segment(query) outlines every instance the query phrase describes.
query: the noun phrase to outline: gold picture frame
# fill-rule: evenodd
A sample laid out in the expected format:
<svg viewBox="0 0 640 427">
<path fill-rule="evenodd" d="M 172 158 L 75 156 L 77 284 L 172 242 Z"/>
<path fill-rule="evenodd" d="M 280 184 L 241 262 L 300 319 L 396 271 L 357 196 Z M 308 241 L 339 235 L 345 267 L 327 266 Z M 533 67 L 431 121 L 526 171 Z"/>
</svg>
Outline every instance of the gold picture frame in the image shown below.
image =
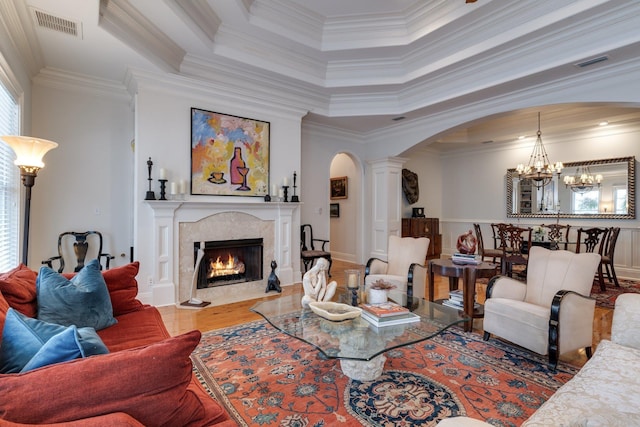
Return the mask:
<svg viewBox="0 0 640 427">
<path fill-rule="evenodd" d="M 340 177 L 330 178 L 330 200 L 343 199 L 347 199 L 348 195 L 348 185 L 347 176 Z"/>
</svg>

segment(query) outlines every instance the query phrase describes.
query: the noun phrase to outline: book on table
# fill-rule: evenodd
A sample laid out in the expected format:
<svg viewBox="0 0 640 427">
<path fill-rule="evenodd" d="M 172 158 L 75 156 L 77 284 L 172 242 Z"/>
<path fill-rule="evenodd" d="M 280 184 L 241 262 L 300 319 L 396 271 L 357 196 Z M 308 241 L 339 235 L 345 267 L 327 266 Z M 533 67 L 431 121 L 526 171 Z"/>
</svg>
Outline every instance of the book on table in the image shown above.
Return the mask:
<svg viewBox="0 0 640 427">
<path fill-rule="evenodd" d="M 364 312 L 368 313 L 375 317 L 382 318 L 389 317 L 393 317 L 409 313 L 408 308 L 402 306 L 394 302 L 388 301 L 388 302 L 376 304 L 361 304 L 360 306 Z"/>
<path fill-rule="evenodd" d="M 476 257 L 476 255 L 470 254 L 454 253 L 451 258 L 454 263 L 457 264 L 468 264 L 477 265 L 482 263 L 482 261 L 480 257 Z"/>
<path fill-rule="evenodd" d="M 394 316 L 386 317 L 377 317 L 364 310 L 361 312 L 361 317 L 376 327 L 380 327 L 398 325 L 416 322 L 420 321 L 420 316 L 414 313 L 410 312 L 403 314 Z"/>
<path fill-rule="evenodd" d="M 442 302 L 443 305 L 459 309 L 462 309 L 464 306 L 464 301 L 463 294 L 462 290 L 453 290 L 449 292 L 449 299 Z M 474 302 L 474 308 L 478 308 L 479 306 L 478 302 Z"/>
</svg>

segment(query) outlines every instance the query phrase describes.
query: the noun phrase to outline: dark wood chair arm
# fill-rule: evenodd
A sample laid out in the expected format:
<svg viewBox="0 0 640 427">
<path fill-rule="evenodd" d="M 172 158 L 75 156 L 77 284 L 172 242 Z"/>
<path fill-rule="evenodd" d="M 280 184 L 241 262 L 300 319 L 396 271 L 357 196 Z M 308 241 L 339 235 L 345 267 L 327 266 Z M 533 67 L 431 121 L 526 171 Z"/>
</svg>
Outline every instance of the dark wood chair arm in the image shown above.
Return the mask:
<svg viewBox="0 0 640 427">
<path fill-rule="evenodd" d="M 110 261 L 116 258 L 114 256 L 110 254 L 105 254 L 103 253 L 98 256 L 99 260 L 100 258 L 104 258 L 105 260 L 105 269 L 108 270 L 110 269 Z"/>
<path fill-rule="evenodd" d="M 53 269 L 53 262 L 56 261 L 61 262 L 62 258 L 61 256 L 55 256 L 42 261 L 41 263 L 42 265 L 46 265 L 50 268 Z"/>
<path fill-rule="evenodd" d="M 428 271 L 428 267 L 422 264 L 416 263 L 412 263 L 409 267 L 408 271 L 407 280 L 407 290 L 406 292 L 408 297 L 413 297 L 413 286 L 414 272 L 416 268 L 422 268 Z"/>
<path fill-rule="evenodd" d="M 365 275 L 364 273 L 365 279 L 370 273 L 371 264 L 375 261 L 378 261 L 388 264 L 388 261 L 383 260 L 379 258 L 373 257 L 368 260 L 366 265 L 365 268 Z"/>
<path fill-rule="evenodd" d="M 329 243 L 329 240 L 319 239 L 315 238 L 311 240 L 315 242 L 322 242 L 321 250 L 324 251 L 326 251 L 325 247 L 326 243 Z"/>
<path fill-rule="evenodd" d="M 589 296 L 583 295 L 574 291 L 564 290 L 560 290 L 555 294 L 550 308 L 549 331 L 548 340 L 549 362 L 554 371 L 555 371 L 560 354 L 559 353 L 559 321 L 561 305 L 564 298 L 568 295 L 574 295 L 586 300 L 594 300 Z M 586 348 L 587 357 L 591 358 L 591 347 Z"/>
</svg>

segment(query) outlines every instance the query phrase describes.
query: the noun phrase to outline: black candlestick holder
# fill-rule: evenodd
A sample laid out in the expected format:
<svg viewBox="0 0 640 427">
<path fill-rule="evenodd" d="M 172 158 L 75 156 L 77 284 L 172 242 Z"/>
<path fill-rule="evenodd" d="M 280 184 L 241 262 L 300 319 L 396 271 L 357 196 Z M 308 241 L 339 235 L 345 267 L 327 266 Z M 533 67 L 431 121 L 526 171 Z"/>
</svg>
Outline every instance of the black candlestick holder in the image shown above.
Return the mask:
<svg viewBox="0 0 640 427">
<path fill-rule="evenodd" d="M 283 192 L 284 193 L 283 202 L 288 202 L 288 192 L 289 186 L 282 186 Z"/>
<path fill-rule="evenodd" d="M 264 201 L 267 202 L 271 202 L 271 196 L 268 194 L 267 193 L 264 197 Z"/>
<path fill-rule="evenodd" d="M 151 157 L 150 156 L 147 162 L 148 170 L 148 184 L 149 188 L 146 194 L 145 200 L 156 200 L 155 193 L 151 190 L 152 180 L 151 175 L 153 163 L 151 159 Z"/>
<path fill-rule="evenodd" d="M 351 293 L 351 305 L 355 307 L 359 306 L 358 305 L 358 288 L 349 288 L 349 289 Z"/>
<path fill-rule="evenodd" d="M 159 179 L 160 185 L 160 196 L 159 200 L 167 200 L 166 197 L 166 184 L 168 180 L 166 179 Z"/>
<path fill-rule="evenodd" d="M 297 195 L 296 194 L 296 180 L 297 176 L 295 171 L 294 170 L 293 177 L 293 194 L 291 200 L 291 202 L 299 202 L 299 199 Z"/>
</svg>

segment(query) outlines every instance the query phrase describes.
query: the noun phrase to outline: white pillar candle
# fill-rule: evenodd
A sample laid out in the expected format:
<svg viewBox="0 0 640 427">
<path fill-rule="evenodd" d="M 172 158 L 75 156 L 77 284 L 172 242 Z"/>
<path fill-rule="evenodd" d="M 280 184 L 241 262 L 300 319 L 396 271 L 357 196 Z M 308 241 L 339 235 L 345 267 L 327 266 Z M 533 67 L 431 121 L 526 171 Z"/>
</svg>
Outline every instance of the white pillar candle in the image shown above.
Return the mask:
<svg viewBox="0 0 640 427">
<path fill-rule="evenodd" d="M 278 194 L 278 195 L 280 198 L 284 198 L 284 191 L 283 189 L 279 189 Z"/>
<path fill-rule="evenodd" d="M 288 177 L 284 177 L 283 180 L 283 186 L 287 186 L 289 185 L 289 181 Z"/>
<path fill-rule="evenodd" d="M 278 193 L 278 189 L 276 184 L 272 184 L 272 188 L 271 195 L 275 197 Z"/>
<path fill-rule="evenodd" d="M 177 183 L 175 182 L 171 182 L 170 185 L 170 193 L 171 195 L 175 195 L 177 192 Z"/>
<path fill-rule="evenodd" d="M 163 168 L 160 169 L 160 174 L 158 175 L 160 175 L 159 179 L 166 179 L 166 170 Z"/>
<path fill-rule="evenodd" d="M 179 193 L 182 194 L 186 194 L 186 181 L 184 180 L 180 180 L 179 185 Z"/>
<path fill-rule="evenodd" d="M 348 285 L 347 283 L 348 288 L 357 288 L 358 286 L 357 279 L 357 275 L 355 274 L 349 274 L 348 279 Z"/>
</svg>

